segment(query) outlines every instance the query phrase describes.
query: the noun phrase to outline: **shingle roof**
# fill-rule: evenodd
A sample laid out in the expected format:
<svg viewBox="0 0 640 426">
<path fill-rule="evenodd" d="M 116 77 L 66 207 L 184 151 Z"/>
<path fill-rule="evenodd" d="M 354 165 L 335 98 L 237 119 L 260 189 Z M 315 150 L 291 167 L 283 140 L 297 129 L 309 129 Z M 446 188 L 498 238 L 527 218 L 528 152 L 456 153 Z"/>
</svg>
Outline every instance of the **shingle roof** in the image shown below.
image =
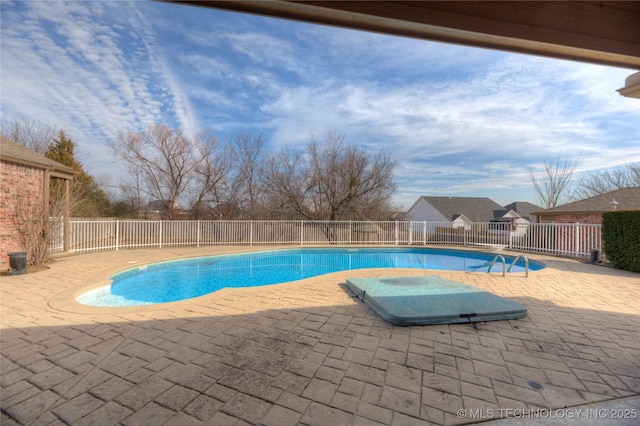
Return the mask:
<svg viewBox="0 0 640 426">
<path fill-rule="evenodd" d="M 551 213 L 567 213 L 584 212 L 601 213 L 612 210 L 611 202 L 614 200 L 618 203 L 616 209 L 619 210 L 640 210 L 640 187 L 632 187 L 618 190 L 562 205 L 552 208 L 535 212 L 533 214 L 544 215 Z"/>
<path fill-rule="evenodd" d="M 532 213 L 532 212 L 539 211 L 543 208 L 529 202 L 525 202 L 519 201 L 521 202 L 514 202 L 508 205 L 504 206 L 507 211 L 512 210 L 518 214 L 521 218 L 529 219 Z"/>
<path fill-rule="evenodd" d="M 41 155 L 3 136 L 0 136 L 0 160 L 28 165 L 36 168 L 53 170 L 65 174 L 74 175 L 75 171 L 71 168 L 63 165 L 55 161 Z"/>
<path fill-rule="evenodd" d="M 462 214 L 471 221 L 476 222 L 487 222 L 493 218 L 493 211 L 503 209 L 500 205 L 488 198 L 474 197 L 449 197 L 427 196 L 420 197 L 428 202 L 445 217 L 449 220 L 453 220 L 454 216 Z"/>
</svg>

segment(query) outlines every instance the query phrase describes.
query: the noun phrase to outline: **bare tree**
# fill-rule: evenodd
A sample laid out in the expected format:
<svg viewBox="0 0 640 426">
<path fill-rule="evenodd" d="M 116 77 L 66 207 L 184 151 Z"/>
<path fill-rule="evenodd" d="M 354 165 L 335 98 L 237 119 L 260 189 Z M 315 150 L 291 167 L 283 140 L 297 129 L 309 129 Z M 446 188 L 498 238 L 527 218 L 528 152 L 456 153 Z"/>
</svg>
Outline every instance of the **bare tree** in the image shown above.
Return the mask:
<svg viewBox="0 0 640 426">
<path fill-rule="evenodd" d="M 184 192 L 190 178 L 189 174 L 195 166 L 191 160 L 190 142 L 181 134 L 163 125 L 156 125 L 147 131 L 140 133 L 130 132 L 126 134 L 120 133 L 112 145 L 117 157 L 126 163 L 131 175 L 139 175 L 142 179 L 140 189 L 149 199 L 160 202 L 168 219 L 175 219 L 176 209 L 178 199 Z"/>
<path fill-rule="evenodd" d="M 363 149 L 353 145 L 347 145 L 344 141 L 344 136 L 333 132 L 328 132 L 320 143 L 312 136 L 308 149 L 312 171 L 314 195 L 313 199 L 315 216 L 319 219 L 330 220 L 361 219 L 374 219 L 389 214 L 389 201 L 396 187 L 393 177 L 393 171 L 397 163 L 382 153 L 372 156 Z"/>
<path fill-rule="evenodd" d="M 544 161 L 544 170 L 541 177 L 536 176 L 536 171 L 532 168 L 528 171 L 537 196 L 540 202 L 546 209 L 555 207 L 562 201 L 571 197 L 571 180 L 574 172 L 580 163 L 582 159 L 566 156 L 557 158 L 555 163 Z"/>
<path fill-rule="evenodd" d="M 57 127 L 38 122 L 25 116 L 20 116 L 4 119 L 0 123 L 0 131 L 3 136 L 25 147 L 42 155 L 44 155 L 56 136 L 58 135 L 59 131 Z"/>
<path fill-rule="evenodd" d="M 310 190 L 311 174 L 302 152 L 290 150 L 284 150 L 279 153 L 269 157 L 265 162 L 263 182 L 267 197 L 265 207 L 269 219 L 314 219 L 313 211 L 308 200 L 308 194 Z"/>
<path fill-rule="evenodd" d="M 144 211 L 146 195 L 143 189 L 143 180 L 141 171 L 129 167 L 129 174 L 125 176 L 120 176 L 118 182 L 115 186 L 119 196 L 119 201 L 115 201 L 115 205 L 121 203 L 128 208 L 127 210 L 136 212 L 134 217 L 138 217 L 139 214 Z"/>
<path fill-rule="evenodd" d="M 360 147 L 347 145 L 344 141 L 344 136 L 330 131 L 321 142 L 312 137 L 305 152 L 286 151 L 268 159 L 265 175 L 265 186 L 269 195 L 269 205 L 289 218 L 296 219 L 329 220 L 349 220 L 376 219 L 390 215 L 390 199 L 396 187 L 393 178 L 393 171 L 397 163 L 383 154 L 372 156 Z"/>
<path fill-rule="evenodd" d="M 211 211 L 211 206 L 217 206 L 225 202 L 227 198 L 226 191 L 227 186 L 226 181 L 230 165 L 228 151 L 220 150 L 220 144 L 211 131 L 203 131 L 196 138 L 196 143 L 193 148 L 196 158 L 200 159 L 193 170 L 194 174 L 193 181 L 193 185 L 186 190 L 191 193 L 189 204 L 189 214 L 192 219 L 200 219 L 209 216 Z"/>
<path fill-rule="evenodd" d="M 262 192 L 261 188 L 262 184 L 261 177 L 264 164 L 264 140 L 262 134 L 255 136 L 245 133 L 238 133 L 234 137 L 231 143 L 231 147 L 234 175 L 230 183 L 230 188 L 229 192 L 230 196 L 229 202 L 237 206 L 243 212 L 243 216 L 249 219 L 254 219 L 260 216 L 259 208 Z"/>
<path fill-rule="evenodd" d="M 36 198 L 35 202 L 21 193 L 30 185 L 26 178 L 16 191 L 13 215 L 7 219 L 13 222 L 21 243 L 27 253 L 30 264 L 37 265 L 43 264 L 49 259 L 52 233 L 61 232 L 63 228 L 62 219 L 65 207 L 64 198 L 66 194 L 62 191 L 51 191 L 48 205 L 44 204 L 44 198 Z M 54 179 L 51 187 L 60 186 L 64 184 L 61 179 Z M 56 240 L 61 240 L 61 236 Z"/>
<path fill-rule="evenodd" d="M 188 212 L 198 217 L 202 214 L 204 205 L 210 201 L 215 201 L 215 190 L 225 172 L 224 162 L 215 157 L 218 143 L 211 133 L 203 132 L 195 138 L 187 138 L 181 131 L 172 129 L 164 125 L 156 125 L 141 133 L 132 132 L 119 134 L 117 139 L 112 144 L 116 157 L 124 161 L 129 169 L 130 181 L 130 189 L 135 193 L 142 193 L 147 199 L 162 203 L 162 213 L 170 220 L 176 219 L 180 213 L 179 202 L 184 203 Z"/>
<path fill-rule="evenodd" d="M 590 173 L 580 180 L 577 187 L 576 193 L 579 198 L 587 198 L 607 193 L 620 189 L 631 187 L 640 187 L 640 163 L 629 163 L 629 164 L 608 170 Z"/>
</svg>

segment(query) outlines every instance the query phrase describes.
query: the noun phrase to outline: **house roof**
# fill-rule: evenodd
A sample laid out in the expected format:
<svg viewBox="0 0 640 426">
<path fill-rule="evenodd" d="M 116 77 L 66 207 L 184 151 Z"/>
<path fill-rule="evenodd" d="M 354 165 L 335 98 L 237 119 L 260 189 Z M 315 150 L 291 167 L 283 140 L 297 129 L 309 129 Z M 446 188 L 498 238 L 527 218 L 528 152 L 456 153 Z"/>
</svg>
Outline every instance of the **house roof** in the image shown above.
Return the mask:
<svg viewBox="0 0 640 426">
<path fill-rule="evenodd" d="M 0 136 L 0 160 L 25 165 L 36 168 L 49 170 L 54 172 L 55 176 L 70 179 L 75 175 L 75 171 L 71 168 L 64 165 L 39 154 L 3 136 Z"/>
<path fill-rule="evenodd" d="M 171 203 L 169 200 L 153 200 L 148 202 L 147 206 L 147 210 L 154 210 L 163 211 L 169 208 Z M 178 210 L 183 210 L 182 206 L 176 202 L 174 202 L 172 208 Z"/>
<path fill-rule="evenodd" d="M 429 203 L 445 217 L 449 220 L 454 220 L 457 216 L 462 215 L 474 222 L 487 222 L 493 218 L 493 211 L 503 209 L 500 205 L 488 198 L 476 197 L 449 197 L 427 196 L 420 197 Z"/>
<path fill-rule="evenodd" d="M 529 202 L 516 201 L 508 205 L 504 206 L 504 208 L 507 212 L 511 210 L 518 214 L 521 218 L 529 219 L 533 211 L 539 211 L 543 208 Z"/>
<path fill-rule="evenodd" d="M 552 208 L 531 213 L 538 215 L 545 215 L 567 213 L 602 213 L 612 210 L 611 202 L 614 200 L 618 203 L 616 209 L 619 210 L 640 210 L 640 187 L 632 187 L 630 188 L 625 188 L 566 204 Z"/>
</svg>

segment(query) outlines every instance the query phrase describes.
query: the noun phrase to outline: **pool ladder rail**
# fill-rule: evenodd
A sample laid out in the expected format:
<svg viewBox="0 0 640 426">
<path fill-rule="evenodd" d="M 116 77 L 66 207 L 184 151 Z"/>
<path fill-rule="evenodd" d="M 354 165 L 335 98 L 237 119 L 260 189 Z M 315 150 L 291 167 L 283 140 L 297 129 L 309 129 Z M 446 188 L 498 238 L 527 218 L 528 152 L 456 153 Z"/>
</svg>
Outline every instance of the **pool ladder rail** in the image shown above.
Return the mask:
<svg viewBox="0 0 640 426">
<path fill-rule="evenodd" d="M 521 254 L 514 258 L 514 259 L 507 269 L 506 266 L 506 261 L 503 255 L 497 254 L 493 259 L 487 271 L 489 273 L 499 258 L 501 260 L 502 268 L 502 277 L 506 276 L 506 272 L 511 272 L 511 270 L 520 258 L 524 259 L 525 267 L 525 277 L 528 277 L 529 273 L 529 262 L 527 257 Z"/>
</svg>

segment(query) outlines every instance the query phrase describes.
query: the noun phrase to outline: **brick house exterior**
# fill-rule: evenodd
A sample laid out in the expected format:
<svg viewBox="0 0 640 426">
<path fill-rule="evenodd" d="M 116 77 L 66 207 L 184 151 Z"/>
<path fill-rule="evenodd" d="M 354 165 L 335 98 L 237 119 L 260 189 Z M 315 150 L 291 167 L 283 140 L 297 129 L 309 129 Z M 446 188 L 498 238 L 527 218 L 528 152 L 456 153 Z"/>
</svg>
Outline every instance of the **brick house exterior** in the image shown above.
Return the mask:
<svg viewBox="0 0 640 426">
<path fill-rule="evenodd" d="M 538 217 L 538 222 L 543 223 L 569 223 L 592 224 L 602 224 L 602 214 L 608 211 L 615 210 L 640 210 L 640 187 L 632 187 L 618 190 L 577 201 L 545 210 L 531 213 Z"/>
<path fill-rule="evenodd" d="M 19 229 L 19 216 L 26 217 L 32 217 L 48 211 L 49 195 L 49 181 L 53 178 L 63 179 L 68 183 L 73 177 L 74 173 L 72 169 L 38 154 L 4 137 L 0 137 L 0 270 L 5 271 L 10 268 L 8 252 L 27 252 L 29 262 L 29 250 Z"/>
<path fill-rule="evenodd" d="M 640 187 L 633 187 L 618 190 L 537 212 L 531 214 L 536 215 L 539 223 L 576 224 L 586 225 L 591 224 L 602 225 L 602 214 L 612 210 L 640 210 Z M 591 248 L 592 241 L 585 235 L 576 234 L 577 227 L 569 226 L 563 226 L 555 228 L 556 236 L 556 249 L 562 250 L 569 249 L 562 246 L 563 243 L 574 241 L 578 238 L 582 250 L 588 252 Z"/>
</svg>

